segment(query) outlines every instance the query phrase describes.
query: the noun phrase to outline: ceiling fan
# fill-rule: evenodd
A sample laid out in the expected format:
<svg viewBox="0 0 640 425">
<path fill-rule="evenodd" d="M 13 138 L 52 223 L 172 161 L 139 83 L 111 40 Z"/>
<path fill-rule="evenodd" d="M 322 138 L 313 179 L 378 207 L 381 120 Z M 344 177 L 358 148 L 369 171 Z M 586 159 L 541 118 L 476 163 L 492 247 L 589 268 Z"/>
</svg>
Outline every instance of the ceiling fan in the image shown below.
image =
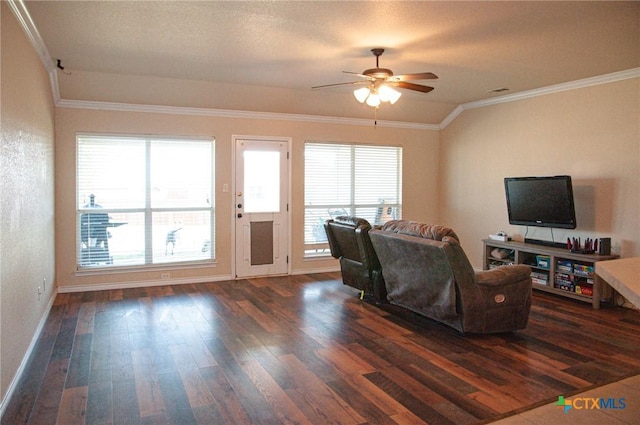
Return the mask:
<svg viewBox="0 0 640 425">
<path fill-rule="evenodd" d="M 355 75 L 363 79 L 351 82 L 331 84 L 312 87 L 314 89 L 346 85 L 359 85 L 364 84 L 367 86 L 354 90 L 354 95 L 360 103 L 366 103 L 370 106 L 377 108 L 381 102 L 386 102 L 395 103 L 402 94 L 391 87 L 396 87 L 426 93 L 433 91 L 433 87 L 408 82 L 407 80 L 430 80 L 438 78 L 434 73 L 428 72 L 394 75 L 391 69 L 379 68 L 379 58 L 385 50 L 381 48 L 375 48 L 370 50 L 376 58 L 376 67 L 366 70 L 361 73 L 346 71 L 342 72 Z"/>
</svg>

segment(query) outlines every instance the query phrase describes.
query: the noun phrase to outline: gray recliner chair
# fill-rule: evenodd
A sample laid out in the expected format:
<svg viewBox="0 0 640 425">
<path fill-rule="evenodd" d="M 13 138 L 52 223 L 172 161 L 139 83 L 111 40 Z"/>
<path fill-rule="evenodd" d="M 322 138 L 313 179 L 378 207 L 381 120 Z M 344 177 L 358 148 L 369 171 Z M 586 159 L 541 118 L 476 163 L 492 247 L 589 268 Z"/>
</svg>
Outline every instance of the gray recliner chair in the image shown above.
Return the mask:
<svg viewBox="0 0 640 425">
<path fill-rule="evenodd" d="M 324 225 L 332 256 L 340 261 L 343 283 L 363 291 L 362 295 L 380 302 L 386 298 L 386 292 L 379 262 L 370 240 L 369 233 L 371 226 L 367 220 L 360 218 L 348 216 L 339 216 L 335 218 L 327 220 Z"/>
<path fill-rule="evenodd" d="M 530 310 L 532 286 L 531 269 L 524 265 L 508 265 L 485 271 L 475 271 L 468 260 L 454 231 L 447 227 L 402 220 L 395 220 L 385 223 L 381 228 L 371 229 L 369 235 L 381 265 L 389 302 L 448 325 L 463 333 L 493 333 L 513 331 L 526 327 Z"/>
</svg>

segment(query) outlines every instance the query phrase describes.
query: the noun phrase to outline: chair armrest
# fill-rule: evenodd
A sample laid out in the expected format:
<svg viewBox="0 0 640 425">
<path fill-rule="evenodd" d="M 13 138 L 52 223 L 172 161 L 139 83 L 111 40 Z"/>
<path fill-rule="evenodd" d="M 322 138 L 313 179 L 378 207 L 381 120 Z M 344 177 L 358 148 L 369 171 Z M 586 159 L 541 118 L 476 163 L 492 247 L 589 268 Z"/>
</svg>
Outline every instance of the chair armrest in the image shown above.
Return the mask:
<svg viewBox="0 0 640 425">
<path fill-rule="evenodd" d="M 525 265 L 505 265 L 489 270 L 476 272 L 476 283 L 485 286 L 504 286 L 516 283 L 525 280 L 530 279 L 531 271 L 530 267 Z"/>
</svg>

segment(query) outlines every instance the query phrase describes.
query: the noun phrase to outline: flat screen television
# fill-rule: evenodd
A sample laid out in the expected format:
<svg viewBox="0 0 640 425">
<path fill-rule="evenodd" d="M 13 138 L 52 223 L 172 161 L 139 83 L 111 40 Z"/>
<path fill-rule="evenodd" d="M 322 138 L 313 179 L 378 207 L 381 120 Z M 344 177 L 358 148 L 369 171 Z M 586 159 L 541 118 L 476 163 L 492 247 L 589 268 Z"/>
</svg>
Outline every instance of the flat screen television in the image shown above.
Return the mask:
<svg viewBox="0 0 640 425">
<path fill-rule="evenodd" d="M 571 176 L 564 176 L 536 177 L 508 177 L 504 179 L 508 215 L 510 224 L 542 227 L 576 229 L 576 218 Z"/>
</svg>

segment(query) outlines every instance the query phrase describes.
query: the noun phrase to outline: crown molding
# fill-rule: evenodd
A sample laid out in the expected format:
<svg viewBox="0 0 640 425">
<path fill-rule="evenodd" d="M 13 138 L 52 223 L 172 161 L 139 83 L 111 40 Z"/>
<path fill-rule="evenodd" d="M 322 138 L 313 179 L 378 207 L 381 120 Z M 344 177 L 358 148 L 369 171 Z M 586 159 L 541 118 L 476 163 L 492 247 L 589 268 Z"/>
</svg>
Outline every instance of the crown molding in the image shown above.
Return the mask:
<svg viewBox="0 0 640 425">
<path fill-rule="evenodd" d="M 325 116 L 247 111 L 201 108 L 179 107 L 156 105 L 132 104 L 110 102 L 88 101 L 61 99 L 57 74 L 56 66 L 24 3 L 24 0 L 6 0 L 43 64 L 49 76 L 55 107 L 133 112 L 139 112 L 205 116 L 230 118 L 296 121 L 365 126 L 375 125 L 379 127 L 398 128 L 438 131 L 443 130 L 465 110 L 522 100 L 555 93 L 640 77 L 640 68 L 635 68 L 603 75 L 521 92 L 467 103 L 459 105 L 438 124 L 431 124 Z"/>
<path fill-rule="evenodd" d="M 48 72 L 55 70 L 55 66 L 46 46 L 29 13 L 23 1 L 21 0 L 7 0 L 8 5 L 16 17 L 22 28 Z"/>
<path fill-rule="evenodd" d="M 7 0 L 7 3 L 22 28 L 30 43 L 36 52 L 49 76 L 54 104 L 60 100 L 60 94 L 56 68 L 54 61 L 49 52 L 40 34 L 23 1 L 24 0 Z"/>
<path fill-rule="evenodd" d="M 461 114 L 465 109 L 463 105 L 458 105 L 439 125 L 440 130 L 441 130 L 445 128 Z"/>
<path fill-rule="evenodd" d="M 105 110 L 111 111 L 153 113 L 196 116 L 203 116 L 227 118 L 297 121 L 347 125 L 370 126 L 375 124 L 379 127 L 400 128 L 439 131 L 439 125 L 406 122 L 350 118 L 341 117 L 295 114 L 248 111 L 205 108 L 179 107 L 171 106 L 135 104 L 95 101 L 71 100 L 61 99 L 56 103 L 56 107 L 76 109 Z"/>
<path fill-rule="evenodd" d="M 465 110 L 522 100 L 555 93 L 583 88 L 615 82 L 628 79 L 640 77 L 640 67 L 631 69 L 569 82 L 516 93 L 488 99 L 471 102 L 460 105 L 453 110 L 439 125 L 440 129 L 444 129 Z"/>
<path fill-rule="evenodd" d="M 116 111 L 158 113 L 182 115 L 192 115 L 231 118 L 295 121 L 349 125 L 370 126 L 373 120 L 341 117 L 248 111 L 202 108 L 178 107 L 157 105 L 132 104 L 109 102 L 73 100 L 60 99 L 58 93 L 56 106 L 67 108 L 107 110 Z M 439 124 L 428 124 L 394 121 L 377 120 L 373 122 L 380 127 L 414 129 L 434 131 L 443 130 L 465 110 L 512 102 L 560 92 L 589 87 L 634 78 L 640 77 L 640 68 L 631 69 L 569 82 L 516 93 L 467 103 L 459 105 Z M 57 74 L 55 74 L 55 87 L 57 90 Z"/>
</svg>

